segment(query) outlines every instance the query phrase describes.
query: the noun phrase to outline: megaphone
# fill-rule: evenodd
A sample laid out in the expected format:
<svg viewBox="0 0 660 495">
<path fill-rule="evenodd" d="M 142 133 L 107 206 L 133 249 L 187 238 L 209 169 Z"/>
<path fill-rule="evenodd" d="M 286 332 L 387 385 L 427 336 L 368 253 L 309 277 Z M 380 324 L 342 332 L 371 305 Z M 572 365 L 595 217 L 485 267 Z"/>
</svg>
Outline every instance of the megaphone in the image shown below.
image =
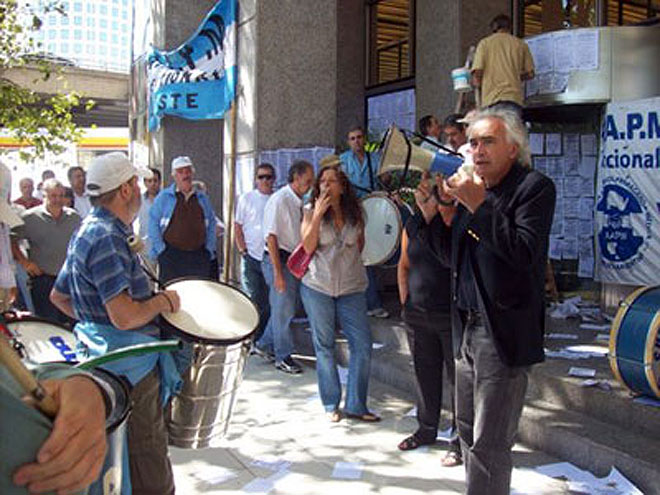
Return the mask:
<svg viewBox="0 0 660 495">
<path fill-rule="evenodd" d="M 421 171 L 438 172 L 448 177 L 454 174 L 463 163 L 463 159 L 459 156 L 428 150 L 411 143 L 395 125 L 391 125 L 385 136 L 380 166 L 379 175 L 395 170 L 410 169 Z"/>
</svg>

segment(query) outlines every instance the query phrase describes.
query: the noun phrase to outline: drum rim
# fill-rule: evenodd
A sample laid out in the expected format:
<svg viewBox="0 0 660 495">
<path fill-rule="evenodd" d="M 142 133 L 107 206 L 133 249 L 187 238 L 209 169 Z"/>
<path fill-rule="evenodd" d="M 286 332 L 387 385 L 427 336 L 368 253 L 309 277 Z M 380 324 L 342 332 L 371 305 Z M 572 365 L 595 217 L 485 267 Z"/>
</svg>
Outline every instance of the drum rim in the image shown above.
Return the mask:
<svg viewBox="0 0 660 495">
<path fill-rule="evenodd" d="M 15 315 L 11 318 L 7 318 L 7 313 L 4 313 L 3 316 L 6 324 L 14 324 L 24 322 L 34 322 L 43 323 L 58 327 L 67 332 L 75 336 L 75 332 L 61 323 L 42 317 L 34 315 L 19 316 L 18 314 L 11 312 L 10 314 Z"/>
<path fill-rule="evenodd" d="M 399 232 L 397 237 L 397 241 L 394 246 L 380 262 L 366 264 L 362 258 L 364 266 L 381 266 L 385 264 L 385 262 L 391 258 L 400 246 L 403 226 L 402 218 L 397 203 L 391 199 L 389 193 L 382 191 L 377 191 L 369 194 L 360 199 L 361 203 L 370 198 L 381 198 L 386 200 L 393 204 L 399 227 Z M 365 223 L 365 231 L 366 229 L 366 221 Z"/>
<path fill-rule="evenodd" d="M 660 328 L 660 308 L 654 316 L 649 326 L 649 330 L 647 334 L 647 338 L 645 342 L 644 362 L 645 368 L 645 372 L 648 384 L 658 398 L 660 398 L 660 387 L 658 383 L 658 377 L 654 375 L 653 362 L 654 362 L 653 355 L 656 342 Z"/>
<path fill-rule="evenodd" d="M 609 348 L 609 361 L 610 367 L 617 381 L 630 391 L 636 393 L 640 392 L 634 388 L 624 379 L 619 366 L 617 351 L 619 333 L 623 322 L 629 311 L 632 307 L 635 301 L 646 292 L 654 288 L 651 285 L 646 287 L 641 287 L 635 290 L 624 299 L 621 303 L 613 321 L 610 333 Z M 645 371 L 648 380 L 648 369 Z"/>
<path fill-rule="evenodd" d="M 126 401 L 123 409 L 116 419 L 106 426 L 106 434 L 113 434 L 119 427 L 125 423 L 132 410 L 132 403 L 130 393 L 130 389 L 125 379 L 101 367 L 96 368 L 93 368 L 87 372 L 95 376 L 96 379 L 103 379 L 106 384 L 112 386 L 105 377 L 109 376 L 119 387 L 125 394 Z M 115 408 L 113 408 L 106 419 L 106 421 L 111 419 Z"/>
<path fill-rule="evenodd" d="M 259 314 L 258 309 L 254 303 L 244 291 L 227 283 L 210 278 L 189 276 L 175 278 L 163 284 L 165 289 L 177 282 L 188 281 L 193 280 L 210 282 L 227 287 L 238 292 L 246 301 L 250 303 L 257 315 L 257 322 L 254 328 L 248 333 L 241 337 L 225 339 L 202 338 L 186 332 L 170 321 L 167 318 L 163 313 L 161 317 L 175 332 L 183 337 L 194 337 L 196 342 L 214 345 L 230 345 L 244 341 L 252 337 L 259 327 Z"/>
</svg>

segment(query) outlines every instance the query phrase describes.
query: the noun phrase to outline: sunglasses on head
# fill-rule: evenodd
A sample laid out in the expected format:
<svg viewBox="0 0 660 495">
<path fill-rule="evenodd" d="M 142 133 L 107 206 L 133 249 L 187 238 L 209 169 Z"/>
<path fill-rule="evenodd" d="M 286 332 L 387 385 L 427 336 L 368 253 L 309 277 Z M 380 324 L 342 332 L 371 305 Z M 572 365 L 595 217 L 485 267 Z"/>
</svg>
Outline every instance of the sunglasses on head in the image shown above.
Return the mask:
<svg viewBox="0 0 660 495">
<path fill-rule="evenodd" d="M 264 174 L 262 175 L 258 175 L 257 178 L 259 180 L 271 180 L 273 179 L 273 175 L 268 174 Z"/>
</svg>

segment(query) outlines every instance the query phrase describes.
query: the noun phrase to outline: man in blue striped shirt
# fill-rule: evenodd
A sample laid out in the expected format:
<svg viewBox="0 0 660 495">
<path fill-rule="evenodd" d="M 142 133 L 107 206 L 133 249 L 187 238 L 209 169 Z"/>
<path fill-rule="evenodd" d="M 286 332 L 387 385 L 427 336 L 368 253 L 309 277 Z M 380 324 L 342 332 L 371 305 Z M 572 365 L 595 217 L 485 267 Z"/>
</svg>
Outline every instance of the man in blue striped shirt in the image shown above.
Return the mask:
<svg viewBox="0 0 660 495">
<path fill-rule="evenodd" d="M 132 233 L 131 224 L 139 210 L 141 199 L 137 175 L 149 175 L 148 171 L 138 171 L 123 153 L 115 152 L 100 156 L 93 161 L 89 169 L 86 188 L 94 207 L 85 219 L 69 245 L 66 261 L 58 276 L 50 300 L 63 312 L 79 321 L 75 328 L 80 357 L 99 355 L 126 346 L 155 340 L 158 335 L 157 328 L 149 323 L 160 313 L 179 310 L 179 298 L 175 291 L 163 291 L 151 296 L 146 276 L 140 267 L 138 258 L 129 248 L 127 239 Z M 174 494 L 174 485 L 171 467 L 167 454 L 167 437 L 163 415 L 162 402 L 170 386 L 175 386 L 178 379 L 171 356 L 167 353 L 127 358 L 105 365 L 108 369 L 127 378 L 133 386 L 131 397 L 133 408 L 128 425 L 128 440 L 130 468 L 130 482 L 133 494 L 146 493 Z M 126 476 L 122 484 L 122 493 L 131 493 Z"/>
</svg>

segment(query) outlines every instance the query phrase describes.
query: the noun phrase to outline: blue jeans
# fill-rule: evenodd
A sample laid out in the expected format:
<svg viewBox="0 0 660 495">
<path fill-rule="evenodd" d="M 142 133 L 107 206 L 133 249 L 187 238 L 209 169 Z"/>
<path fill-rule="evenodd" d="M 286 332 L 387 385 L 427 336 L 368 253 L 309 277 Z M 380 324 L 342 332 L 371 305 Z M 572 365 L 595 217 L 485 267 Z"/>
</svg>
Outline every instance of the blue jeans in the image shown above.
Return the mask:
<svg viewBox="0 0 660 495">
<path fill-rule="evenodd" d="M 259 340 L 263 333 L 270 316 L 269 289 L 264 277 L 260 261 L 247 254 L 242 257 L 241 266 L 241 281 L 243 289 L 255 305 L 259 314 L 259 323 L 254 338 L 255 341 Z"/>
<path fill-rule="evenodd" d="M 286 285 L 285 293 L 281 293 L 276 290 L 274 284 L 274 269 L 269 257 L 265 254 L 262 263 L 262 269 L 265 280 L 269 287 L 269 299 L 271 311 L 270 318 L 263 334 L 257 342 L 258 347 L 265 350 L 272 350 L 275 354 L 276 361 L 280 362 L 293 353 L 293 339 L 291 327 L 291 323 L 295 315 L 297 299 L 300 283 L 290 272 L 286 266 L 286 255 L 282 254 L 280 257 Z"/>
<path fill-rule="evenodd" d="M 366 304 L 367 310 L 372 310 L 382 308 L 383 306 L 378 290 L 379 290 L 379 285 L 375 266 L 367 266 L 366 269 L 368 280 L 368 286 L 366 290 Z"/>
<path fill-rule="evenodd" d="M 337 319 L 348 341 L 350 354 L 345 403 L 346 413 L 361 415 L 367 413 L 367 397 L 372 345 L 372 339 L 366 309 L 366 298 L 363 292 L 354 293 L 336 297 L 332 297 L 303 285 L 301 289 L 302 300 L 311 325 L 317 362 L 316 367 L 320 397 L 326 411 L 330 412 L 339 408 L 342 392 L 335 357 L 335 325 Z"/>
</svg>

